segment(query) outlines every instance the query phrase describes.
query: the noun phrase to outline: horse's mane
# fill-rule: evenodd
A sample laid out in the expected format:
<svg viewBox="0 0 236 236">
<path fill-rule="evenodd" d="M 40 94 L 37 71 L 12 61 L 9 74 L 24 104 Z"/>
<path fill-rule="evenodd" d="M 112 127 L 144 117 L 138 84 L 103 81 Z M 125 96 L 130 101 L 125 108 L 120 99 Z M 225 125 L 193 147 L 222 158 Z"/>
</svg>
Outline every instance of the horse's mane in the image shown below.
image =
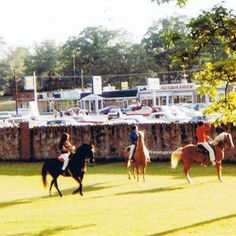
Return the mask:
<svg viewBox="0 0 236 236">
<path fill-rule="evenodd" d="M 143 130 L 139 130 L 138 133 L 141 139 L 144 139 L 144 131 Z"/>
<path fill-rule="evenodd" d="M 75 153 L 74 156 L 77 157 L 83 156 L 85 150 L 90 149 L 91 149 L 91 145 L 86 143 L 81 144 L 78 148 L 77 148 Z"/>
<path fill-rule="evenodd" d="M 216 137 L 212 142 L 213 146 L 217 146 L 222 145 L 222 141 L 223 142 L 225 138 L 229 133 L 225 132 L 220 133 L 217 137 L 216 135 Z"/>
</svg>

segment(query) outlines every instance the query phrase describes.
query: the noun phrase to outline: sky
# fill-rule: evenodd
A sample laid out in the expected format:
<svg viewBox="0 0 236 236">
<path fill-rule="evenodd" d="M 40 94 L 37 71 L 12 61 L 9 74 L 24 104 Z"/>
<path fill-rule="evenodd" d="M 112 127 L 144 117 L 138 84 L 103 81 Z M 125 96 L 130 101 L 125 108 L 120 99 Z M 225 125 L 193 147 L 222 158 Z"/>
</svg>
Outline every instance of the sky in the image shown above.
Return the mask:
<svg viewBox="0 0 236 236">
<path fill-rule="evenodd" d="M 13 47 L 21 46 L 32 47 L 35 43 L 39 43 L 45 40 L 55 40 L 58 44 L 66 42 L 70 36 L 77 36 L 85 28 L 91 26 L 103 26 L 109 29 L 122 29 L 130 33 L 130 38 L 135 42 L 139 42 L 152 24 L 153 21 L 171 16 L 184 15 L 191 17 L 195 17 L 203 10 L 209 10 L 222 0 L 190 0 L 185 8 L 181 9 L 174 4 L 168 4 L 158 5 L 150 0 L 0 0 L 0 36 L 8 46 Z M 236 11 L 236 0 L 225 0 L 225 7 Z"/>
</svg>

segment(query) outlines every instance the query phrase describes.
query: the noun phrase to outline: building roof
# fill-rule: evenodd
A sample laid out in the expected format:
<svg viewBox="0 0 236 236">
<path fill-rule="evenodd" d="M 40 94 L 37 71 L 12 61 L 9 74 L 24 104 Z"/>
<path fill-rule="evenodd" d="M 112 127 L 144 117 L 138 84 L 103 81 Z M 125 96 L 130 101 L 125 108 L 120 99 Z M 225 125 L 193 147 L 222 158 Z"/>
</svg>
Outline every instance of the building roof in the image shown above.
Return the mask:
<svg viewBox="0 0 236 236">
<path fill-rule="evenodd" d="M 103 100 L 103 97 L 100 96 L 96 94 L 90 94 L 80 99 L 83 101 L 90 101 L 99 100 Z"/>
<path fill-rule="evenodd" d="M 110 91 L 106 91 L 102 93 L 102 97 L 107 98 L 111 98 L 126 97 L 136 97 L 138 90 L 136 89 L 132 89 L 134 90 L 122 90 Z"/>
<path fill-rule="evenodd" d="M 138 90 L 136 89 L 132 89 L 134 90 L 122 90 L 108 91 L 101 92 L 103 93 L 100 95 L 98 95 L 104 98 L 117 98 L 124 97 L 122 98 L 127 97 L 136 97 L 137 95 Z M 81 99 L 82 99 L 92 94 L 90 93 L 82 93 L 81 95 Z"/>
</svg>

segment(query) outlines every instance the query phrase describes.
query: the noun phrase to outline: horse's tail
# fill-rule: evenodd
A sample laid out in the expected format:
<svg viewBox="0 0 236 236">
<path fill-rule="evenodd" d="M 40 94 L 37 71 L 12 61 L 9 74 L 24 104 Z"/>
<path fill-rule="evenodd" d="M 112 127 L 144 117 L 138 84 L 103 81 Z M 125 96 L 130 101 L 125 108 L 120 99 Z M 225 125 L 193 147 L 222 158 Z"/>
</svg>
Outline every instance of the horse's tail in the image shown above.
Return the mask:
<svg viewBox="0 0 236 236">
<path fill-rule="evenodd" d="M 43 184 L 46 188 L 47 184 L 47 179 L 46 178 L 48 170 L 48 162 L 46 161 L 43 165 L 41 173 L 42 177 Z"/>
<path fill-rule="evenodd" d="M 171 158 L 171 168 L 173 169 L 177 167 L 178 163 L 181 158 L 182 150 L 182 148 L 178 148 L 178 149 L 173 152 L 172 151 Z"/>
</svg>

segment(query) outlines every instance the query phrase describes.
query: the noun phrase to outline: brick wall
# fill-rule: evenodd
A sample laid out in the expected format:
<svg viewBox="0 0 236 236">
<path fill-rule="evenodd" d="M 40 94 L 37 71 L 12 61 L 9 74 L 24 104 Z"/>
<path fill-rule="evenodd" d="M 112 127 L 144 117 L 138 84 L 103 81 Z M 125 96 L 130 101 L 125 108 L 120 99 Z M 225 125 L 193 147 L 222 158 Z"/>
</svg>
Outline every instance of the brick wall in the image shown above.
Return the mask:
<svg viewBox="0 0 236 236">
<path fill-rule="evenodd" d="M 129 145 L 128 135 L 130 131 L 130 125 L 125 124 L 112 126 L 110 125 L 99 126 L 55 127 L 37 127 L 30 130 L 27 124 L 25 124 L 20 126 L 20 128 L 7 128 L 0 129 L 0 160 L 28 160 L 35 161 L 55 157 L 59 154 L 58 145 L 61 136 L 63 132 L 67 132 L 70 134 L 72 143 L 78 146 L 83 143 L 93 141 L 96 145 L 96 157 L 108 159 L 113 158 L 121 158 L 124 148 Z M 145 130 L 145 143 L 151 154 L 152 159 L 169 159 L 172 151 L 179 147 L 189 143 L 196 143 L 195 130 L 195 124 L 141 124 L 138 129 Z M 220 128 L 212 128 L 212 134 L 214 137 L 225 129 L 231 130 L 234 142 L 236 145 L 236 127 L 230 124 Z M 232 151 L 226 151 L 226 160 L 236 161 L 236 148 Z"/>
</svg>

